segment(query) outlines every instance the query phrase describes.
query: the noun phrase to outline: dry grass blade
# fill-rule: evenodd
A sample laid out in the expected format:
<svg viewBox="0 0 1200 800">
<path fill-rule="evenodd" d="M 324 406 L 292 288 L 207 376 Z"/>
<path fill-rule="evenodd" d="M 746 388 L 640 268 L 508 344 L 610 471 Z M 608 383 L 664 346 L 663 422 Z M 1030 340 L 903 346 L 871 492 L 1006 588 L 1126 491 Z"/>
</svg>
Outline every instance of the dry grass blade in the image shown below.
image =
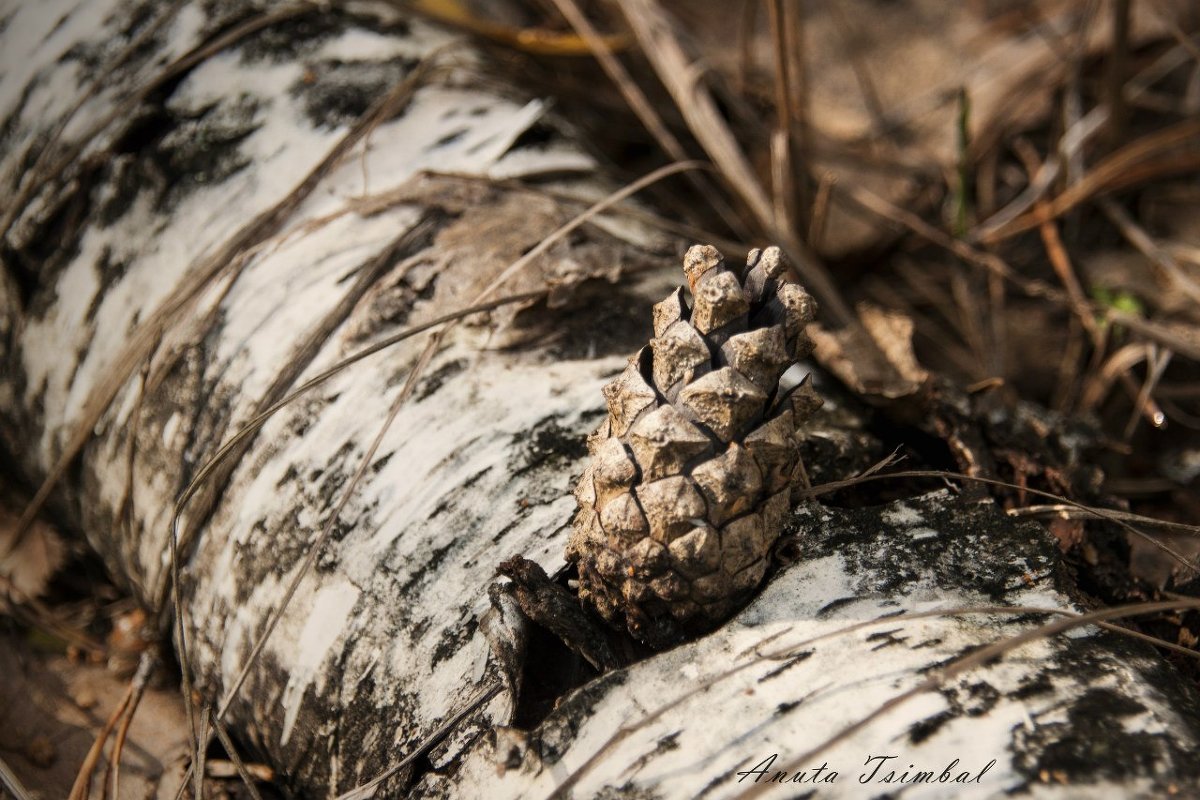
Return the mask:
<svg viewBox="0 0 1200 800">
<path fill-rule="evenodd" d="M 587 43 L 592 53 L 603 70 L 618 88 L 631 109 L 665 153 L 674 161 L 683 161 L 687 159 L 687 154 L 679 140 L 674 136 L 648 99 L 617 57 L 609 44 L 594 27 L 574 0 L 552 0 L 554 5 L 567 21 Z"/>
<path fill-rule="evenodd" d="M 1140 342 L 1135 342 L 1119 348 L 1090 376 L 1081 393 L 1079 407 L 1086 412 L 1093 412 L 1107 396 L 1113 384 L 1122 376 L 1127 375 L 1134 366 L 1150 358 L 1153 345 Z"/>
<path fill-rule="evenodd" d="M 252 800 L 262 800 L 261 794 L 256 787 L 254 777 L 249 773 L 234 744 L 223 726 L 210 711 L 209 720 L 211 726 L 226 752 L 235 766 L 236 770 Z"/>
<path fill-rule="evenodd" d="M 1152 0 L 1152 4 L 1157 11 L 1160 21 L 1164 24 L 1171 35 L 1196 63 L 1200 64 L 1200 47 L 1195 38 L 1189 36 L 1180 26 L 1167 0 Z"/>
<path fill-rule="evenodd" d="M 371 797 L 382 783 L 411 764 L 439 743 L 472 713 L 484 705 L 501 691 L 502 685 L 498 683 L 484 691 L 444 722 L 424 739 L 417 747 L 396 764 L 366 783 L 338 796 L 335 800 L 364 800 Z"/>
<path fill-rule="evenodd" d="M 781 661 L 793 658 L 815 643 L 847 635 L 856 631 L 900 622 L 920 619 L 978 614 L 999 615 L 1051 615 L 1078 618 L 1080 613 L 1064 609 L 1039 606 L 968 606 L 948 609 L 935 609 L 927 611 L 901 614 L 890 614 L 874 619 L 863 621 L 789 645 L 783 649 L 760 655 L 759 660 Z M 1200 651 L 1192 649 L 1109 622 L 1095 622 L 1097 627 L 1168 649 L 1194 659 L 1200 659 Z M 1193 598 L 1183 597 L 1174 599 L 1192 600 Z"/>
<path fill-rule="evenodd" d="M 1025 506 L 1007 510 L 1007 515 L 1015 517 L 1029 517 L 1052 516 L 1062 519 L 1100 519 L 1104 518 L 1093 510 L 1059 503 Z M 1195 525 L 1167 520 L 1163 520 L 1132 513 L 1115 510 L 1106 510 L 1110 517 L 1141 525 L 1192 534 L 1200 537 L 1200 525 Z"/>
<path fill-rule="evenodd" d="M 143 654 L 131 683 L 132 693 L 119 727 L 110 753 L 103 797 L 107 798 L 110 793 L 113 800 L 119 800 L 119 784 L 120 762 L 124 747 L 132 721 L 143 695 L 156 661 L 155 657 L 148 652 Z"/>
<path fill-rule="evenodd" d="M 1133 246 L 1160 269 L 1170 281 L 1171 286 L 1177 288 L 1195 302 L 1200 304 L 1200 284 L 1193 280 L 1171 254 L 1160 247 L 1146 231 L 1118 204 L 1110 198 L 1103 197 L 1098 199 L 1098 205 L 1101 210 Z"/>
<path fill-rule="evenodd" d="M 552 56 L 585 56 L 591 49 L 591 43 L 584 37 L 577 37 L 546 28 L 518 28 L 490 20 L 478 15 L 476 9 L 487 9 L 485 4 L 464 3 L 459 0 L 407 0 L 403 4 L 415 11 L 444 24 L 525 53 Z M 628 46 L 627 37 L 618 35 L 601 38 L 605 47 L 611 50 L 622 49 Z"/>
<path fill-rule="evenodd" d="M 785 763 L 780 769 L 790 773 L 807 763 L 818 754 L 843 741 L 890 711 L 917 696 L 937 689 L 956 676 L 985 665 L 1026 644 L 1077 628 L 1099 622 L 1173 610 L 1200 609 L 1200 600 L 1192 599 L 1137 604 L 1111 608 L 1058 620 L 1002 640 L 975 651 L 934 672 L 927 678 L 912 688 L 888 700 L 871 713 L 844 728 L 807 751 Z M 769 782 L 755 785 L 737 795 L 738 800 L 748 800 L 761 795 L 770 788 Z"/>
<path fill-rule="evenodd" d="M 1120 325 L 1193 360 L 1200 361 L 1200 343 L 1193 338 L 1184 338 L 1168 327 L 1142 317 L 1109 308 L 1104 313 L 1105 319 L 1110 323 Z"/>
<path fill-rule="evenodd" d="M 1063 174 L 1063 168 L 1058 157 L 1045 162 L 1035 174 L 1031 176 L 1028 185 L 1008 205 L 992 214 L 965 237 L 968 241 L 975 242 L 988 241 L 990 237 L 1022 216 L 1041 201 Z"/>
<path fill-rule="evenodd" d="M 1049 218 L 1038 227 L 1049 260 L 1065 289 L 1073 311 L 1083 327 L 1089 334 L 1095 347 L 1100 348 L 1101 335 L 1081 284 L 1074 270 L 1055 221 Z M 1037 176 L 1045 170 L 1045 165 L 1040 163 L 1032 144 L 1024 139 L 1017 139 L 1014 143 L 1014 149 L 1023 162 L 1032 186 L 1037 180 Z M 1036 213 L 1048 214 L 1045 200 L 1038 200 L 1035 204 Z"/>
<path fill-rule="evenodd" d="M 847 58 L 849 62 L 865 106 L 872 119 L 876 131 L 885 132 L 892 130 L 882 101 L 877 90 L 869 68 L 859 53 L 855 52 L 852 42 L 856 38 L 854 30 L 841 5 L 831 2 L 825 7 L 841 41 L 841 49 L 848 54 Z"/>
<path fill-rule="evenodd" d="M 848 188 L 848 196 L 859 206 L 885 219 L 899 223 L 922 238 L 958 256 L 968 263 L 981 267 L 1008 281 L 1031 297 L 1038 297 L 1069 305 L 1069 298 L 1060 290 L 1043 281 L 1025 278 L 1018 273 L 1002 259 L 994 254 L 977 249 L 964 240 L 955 238 L 928 223 L 912 212 L 906 211 L 862 187 L 852 186 Z"/>
<path fill-rule="evenodd" d="M 137 669 L 123 697 L 111 714 L 84 758 L 67 800 L 85 800 L 89 797 L 92 777 L 96 767 L 103 753 L 103 747 L 114 729 L 123 719 L 128 711 L 130 717 L 137 704 L 149 678 L 155 662 L 154 657 L 148 653 L 144 653 Z"/>
<path fill-rule="evenodd" d="M 1130 44 L 1131 4 L 1130 0 L 1112 0 L 1110 7 L 1112 18 L 1112 29 L 1111 44 L 1106 59 L 1106 73 L 1104 77 L 1105 102 L 1108 108 L 1108 126 L 1107 135 L 1110 141 L 1118 142 L 1123 139 L 1128 126 L 1129 108 L 1124 94 L 1129 58 Z"/>
<path fill-rule="evenodd" d="M 868 481 L 897 478 L 935 478 L 943 480 L 963 480 L 1006 488 L 1053 500 L 1080 510 L 1090 512 L 1103 519 L 1112 522 L 1167 554 L 1176 561 L 1194 571 L 1200 571 L 1200 565 L 1163 543 L 1130 524 L 1126 519 L 1112 513 L 1107 509 L 1086 505 L 1055 494 L 997 479 L 940 470 L 906 470 L 897 472 L 866 474 L 844 480 L 827 482 L 797 494 L 802 497 L 811 498 L 841 490 Z"/>
<path fill-rule="evenodd" d="M 1096 165 L 1080 179 L 1051 200 L 1044 208 L 1022 215 L 1005 225 L 990 229 L 978 238 L 985 243 L 994 244 L 1036 227 L 1067 212 L 1097 195 L 1130 187 L 1154 178 L 1200 170 L 1200 152 L 1186 149 L 1179 152 L 1171 152 L 1182 146 L 1194 145 L 1200 138 L 1200 120 L 1187 120 L 1145 136 L 1116 151 Z"/>
<path fill-rule="evenodd" d="M 724 238 L 698 226 L 666 218 L 647 209 L 628 205 L 620 205 L 606 209 L 605 213 L 627 217 L 642 222 L 651 227 L 677 236 L 685 240 L 706 241 L 724 251 L 748 250 L 753 246 L 744 240 L 738 241 Z M 431 177 L 476 184 L 484 184 L 508 190 L 552 199 L 563 204 L 586 208 L 594 203 L 594 197 L 588 197 L 553 187 L 528 184 L 519 179 L 505 178 L 432 170 L 426 170 L 418 173 L 422 177 Z M 348 210 L 367 216 L 407 201 L 412 195 L 406 190 L 391 190 L 377 194 L 358 198 L 348 203 Z M 711 165 L 705 163 L 702 169 L 711 170 Z M 339 216 L 347 211 L 338 211 Z"/>
<path fill-rule="evenodd" d="M 24 785 L 17 775 L 0 756 L 0 785 L 13 796 L 14 800 L 36 800 L 33 794 Z"/>
<path fill-rule="evenodd" d="M 1173 356 L 1170 350 L 1159 352 L 1157 347 L 1152 345 L 1147 362 L 1148 366 L 1142 386 L 1134 398 L 1133 408 L 1122 436 L 1122 441 L 1128 444 L 1132 438 L 1140 418 L 1145 418 L 1153 427 L 1162 428 L 1166 422 L 1166 416 L 1152 398 L 1152 394 L 1161 379 Z"/>
<path fill-rule="evenodd" d="M 799 218 L 811 212 L 808 185 L 806 178 L 810 173 L 812 133 L 810 128 L 809 111 L 810 100 L 808 56 L 805 37 L 806 25 L 805 10 L 801 3 L 785 2 L 782 6 L 782 25 L 787 46 L 786 55 L 786 72 L 789 83 L 788 93 L 789 113 L 791 117 L 791 131 L 789 139 L 796 166 L 796 205 Z M 816 249 L 813 241 L 809 238 L 808 243 L 811 248 Z"/>
<path fill-rule="evenodd" d="M 585 41 L 603 70 L 618 89 L 630 108 L 671 161 L 682 162 L 689 158 L 682 145 L 670 130 L 644 93 L 617 57 L 609 43 L 595 28 L 574 0 L 551 0 L 567 21 Z M 742 225 L 734 213 L 703 176 L 689 173 L 688 178 L 703 197 L 730 227 L 740 235 L 746 236 Z"/>
<path fill-rule="evenodd" d="M 808 243 L 815 249 L 819 249 L 825 233 L 833 192 L 838 180 L 836 173 L 828 171 L 821 175 L 813 203 L 808 232 Z"/>
<path fill-rule="evenodd" d="M 10 543 L 18 542 L 70 465 L 92 436 L 92 431 L 128 379 L 156 348 L 164 330 L 178 321 L 199 297 L 205 288 L 240 262 L 239 256 L 276 233 L 295 209 L 313 192 L 321 181 L 357 144 L 376 123 L 376 119 L 389 117 L 412 95 L 431 63 L 427 58 L 389 93 L 375 102 L 314 168 L 281 200 L 246 224 L 214 252 L 194 264 L 177 286 L 131 334 L 128 342 L 85 401 L 80 417 L 57 458 L 33 498 L 26 507 L 18 524 L 17 534 Z"/>
<path fill-rule="evenodd" d="M 771 138 L 772 185 L 776 227 L 781 230 L 793 230 L 797 216 L 796 201 L 798 196 L 794 171 L 793 146 L 794 142 L 792 96 L 789 56 L 794 50 L 789 45 L 789 36 L 787 13 L 783 0 L 768 0 L 770 29 L 772 35 L 775 77 L 774 85 L 775 95 L 776 128 Z"/>
<path fill-rule="evenodd" d="M 132 696 L 133 687 L 130 686 L 121 702 L 110 716 L 86 755 L 78 773 L 74 784 L 68 796 L 68 800 L 87 800 L 90 794 L 91 780 L 96 766 L 99 761 L 103 751 L 103 746 L 111 733 L 120 720 Z"/>
<path fill-rule="evenodd" d="M 666 14 L 655 0 L 616 0 L 645 54 L 674 100 L 692 133 L 726 180 L 758 221 L 760 226 L 788 252 L 799 275 L 822 304 L 823 314 L 838 327 L 855 324 L 855 317 L 826 270 L 792 231 L 779 229 L 775 222 L 774 205 L 759 181 L 749 161 L 701 79 L 701 68 L 687 57 Z"/>
</svg>

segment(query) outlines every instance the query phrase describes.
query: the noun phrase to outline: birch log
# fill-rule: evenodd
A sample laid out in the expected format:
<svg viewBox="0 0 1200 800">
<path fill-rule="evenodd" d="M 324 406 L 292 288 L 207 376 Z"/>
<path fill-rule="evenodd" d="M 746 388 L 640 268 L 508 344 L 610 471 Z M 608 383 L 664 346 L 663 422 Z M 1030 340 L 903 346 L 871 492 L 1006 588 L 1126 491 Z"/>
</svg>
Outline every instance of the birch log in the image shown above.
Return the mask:
<svg viewBox="0 0 1200 800">
<path fill-rule="evenodd" d="M 545 104 L 486 77 L 469 45 L 381 5 L 347 3 L 326 7 L 114 0 L 11 1 L 0 9 L 0 110 L 6 204 L 0 319 L 0 440 L 14 469 L 36 486 L 80 440 L 87 443 L 51 496 L 50 509 L 86 538 L 143 603 L 166 612 L 172 507 L 185 485 L 241 426 L 309 378 L 393 332 L 468 306 L 578 207 L 483 179 L 556 174 L 558 187 L 597 197 L 605 185 L 580 147 L 544 125 Z M 584 226 L 498 285 L 492 297 L 550 288 L 561 309 L 538 303 L 478 316 L 444 335 L 391 426 L 384 424 L 430 341 L 415 337 L 356 364 L 284 408 L 205 482 L 182 516 L 182 599 L 189 668 L 207 705 L 222 707 L 241 741 L 277 767 L 291 787 L 310 797 L 349 791 L 399 761 L 501 676 L 481 627 L 496 564 L 519 553 L 554 571 L 561 566 L 585 436 L 604 412 L 600 388 L 649 335 L 649 307 L 676 283 L 676 244 L 613 220 Z M 580 689 L 528 735 L 511 730 L 515 702 L 506 690 L 468 717 L 434 750 L 381 785 L 378 796 L 537 796 L 572 778 L 576 795 L 731 796 L 749 787 L 734 774 L 778 751 L 777 768 L 959 653 L 1033 624 L 1001 613 L 899 620 L 814 642 L 782 660 L 759 661 L 702 691 L 704 681 L 756 657 L 879 616 L 985 603 L 1075 608 L 1056 580 L 1054 551 L 1040 528 L 1012 524 L 991 509 L 937 496 L 872 512 L 799 511 L 794 522 L 803 559 L 781 571 L 741 617 L 705 639 L 608 675 Z M 929 769 L 957 758 L 973 772 L 996 760 L 973 790 L 981 797 L 1018 789 L 1074 797 L 1073 788 L 1150 795 L 1199 777 L 1195 696 L 1153 653 L 1110 634 L 1090 629 L 1036 644 L 907 703 L 812 761 L 841 765 L 838 791 L 853 796 L 852 762 L 888 752 Z M 293 579 L 299 586 L 242 685 L 236 682 Z M 834 414 L 823 437 L 861 436 Z M 308 572 L 303 564 L 327 524 L 333 533 Z M 339 503 L 382 430 L 382 438 L 344 507 Z M 937 785 L 905 791 L 906 796 L 952 796 Z M 624 725 L 646 718 L 629 735 L 601 748 Z"/>
</svg>

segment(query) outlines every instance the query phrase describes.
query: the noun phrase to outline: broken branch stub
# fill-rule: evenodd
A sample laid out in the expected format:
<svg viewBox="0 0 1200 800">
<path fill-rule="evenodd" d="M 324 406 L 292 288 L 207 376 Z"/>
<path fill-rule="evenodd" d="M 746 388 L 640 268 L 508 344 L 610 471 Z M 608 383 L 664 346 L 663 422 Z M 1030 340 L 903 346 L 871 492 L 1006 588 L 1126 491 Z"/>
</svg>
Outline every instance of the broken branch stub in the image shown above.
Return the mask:
<svg viewBox="0 0 1200 800">
<path fill-rule="evenodd" d="M 654 308 L 654 339 L 630 359 L 628 367 L 604 388 L 609 414 L 588 442 L 591 459 L 575 490 L 579 508 L 566 558 L 579 566 L 580 598 L 612 625 L 626 627 L 634 637 L 658 648 L 725 621 L 761 582 L 789 505 L 790 483 L 800 459 L 794 432 L 821 403 L 808 380 L 790 389 L 779 382 L 786 370 L 813 349 L 806 330 L 815 315 L 816 302 L 801 286 L 783 281 L 786 268 L 777 247 L 751 251 L 741 276 L 728 269 L 716 248 L 697 245 L 688 250 L 683 263 L 694 302 L 689 306 L 680 287 Z"/>
</svg>

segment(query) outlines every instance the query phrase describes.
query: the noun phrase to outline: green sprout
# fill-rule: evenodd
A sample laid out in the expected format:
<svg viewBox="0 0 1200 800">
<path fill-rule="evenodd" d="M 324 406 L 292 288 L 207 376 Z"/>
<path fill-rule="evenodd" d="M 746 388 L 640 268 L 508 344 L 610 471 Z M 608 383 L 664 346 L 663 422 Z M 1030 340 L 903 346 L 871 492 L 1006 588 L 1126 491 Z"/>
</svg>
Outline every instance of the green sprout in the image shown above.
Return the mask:
<svg viewBox="0 0 1200 800">
<path fill-rule="evenodd" d="M 1097 324 L 1103 331 L 1109 324 L 1109 320 L 1105 310 L 1141 318 L 1145 316 L 1145 305 L 1136 295 L 1125 289 L 1094 285 L 1091 289 L 1092 298 L 1103 310 L 1097 314 Z M 1125 331 L 1121 325 L 1114 325 L 1112 333 L 1115 339 L 1119 340 L 1124 337 Z"/>
</svg>

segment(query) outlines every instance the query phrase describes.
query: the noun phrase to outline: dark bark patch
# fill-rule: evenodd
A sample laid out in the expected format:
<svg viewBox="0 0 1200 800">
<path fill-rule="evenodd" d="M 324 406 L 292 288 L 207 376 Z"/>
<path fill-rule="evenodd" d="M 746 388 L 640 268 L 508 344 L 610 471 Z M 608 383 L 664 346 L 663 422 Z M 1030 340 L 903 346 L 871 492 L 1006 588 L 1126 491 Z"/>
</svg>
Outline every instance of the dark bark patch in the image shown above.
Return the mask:
<svg viewBox="0 0 1200 800">
<path fill-rule="evenodd" d="M 23 89 L 12 109 L 0 124 L 0 150 L 10 152 L 19 131 L 24 130 L 21 124 L 22 115 L 31 95 L 40 84 L 38 79 L 34 77 Z M 15 192 L 22 178 L 30 169 L 49 137 L 44 134 L 34 134 L 11 173 L 11 180 L 6 188 Z"/>
<path fill-rule="evenodd" d="M 840 510 L 831 507 L 794 516 L 792 524 L 807 558 L 838 554 L 848 563 L 851 572 L 870 582 L 859 589 L 888 596 L 903 596 L 931 577 L 939 589 L 974 592 L 996 602 L 1003 602 L 1014 590 L 1046 577 L 1057 583 L 1058 554 L 1053 541 L 1042 525 L 1012 522 L 992 503 L 969 503 L 938 493 L 904 501 L 903 507 Z M 878 531 L 876 535 L 864 536 L 862 531 Z"/>
<path fill-rule="evenodd" d="M 290 63 L 305 57 L 327 42 L 344 33 L 349 26 L 349 18 L 344 14 L 314 11 L 278 22 L 264 29 L 248 40 L 240 49 L 240 59 L 245 64 L 268 63 Z M 236 6 L 241 4 L 216 0 L 208 5 Z M 233 13 L 226 11 L 226 19 L 233 19 Z"/>
<path fill-rule="evenodd" d="M 933 736 L 947 723 L 953 720 L 965 717 L 980 717 L 992 710 L 1000 700 L 1002 694 L 994 687 L 985 681 L 977 681 L 973 683 L 943 688 L 940 692 L 946 701 L 949 707 L 910 726 L 908 733 L 909 742 L 917 744 Z"/>
<path fill-rule="evenodd" d="M 620 786 L 606 786 L 595 794 L 595 800 L 660 800 L 662 795 L 648 788 L 639 786 L 630 781 Z"/>
<path fill-rule="evenodd" d="M 911 744 L 916 745 L 926 740 L 935 734 L 946 724 L 958 716 L 953 710 L 943 710 L 911 726 L 908 731 L 908 739 Z"/>
<path fill-rule="evenodd" d="M 129 266 L 129 261 L 122 259 L 115 259 L 110 248 L 106 247 L 102 252 L 96 267 L 98 275 L 99 285 L 86 313 L 85 320 L 88 324 L 92 323 L 99 308 L 108 292 L 121 280 Z"/>
<path fill-rule="evenodd" d="M 354 123 L 381 97 L 385 95 L 409 74 L 415 64 L 413 60 L 395 59 L 384 62 L 327 60 L 308 65 L 303 76 L 289 89 L 290 94 L 300 100 L 305 114 L 311 124 L 318 129 L 331 130 Z"/>
<path fill-rule="evenodd" d="M 1059 718 L 1061 707 L 1048 709 L 1049 721 L 1033 716 L 1033 724 L 1014 727 L 1010 745 L 1015 770 L 1031 784 L 1052 780 L 1083 784 L 1151 777 L 1160 791 L 1172 783 L 1188 784 L 1200 768 L 1200 754 L 1178 744 L 1182 738 L 1139 730 L 1137 719 L 1147 711 L 1143 704 L 1120 689 L 1097 684 L 1106 680 L 1114 662 L 1130 664 L 1140 676 L 1139 685 L 1167 695 L 1163 705 L 1174 709 L 1182 723 L 1194 728 L 1200 716 L 1200 705 L 1170 665 L 1150 653 L 1145 646 L 1114 633 L 1106 632 L 1072 640 L 1072 646 L 1061 650 L 1035 680 L 1013 692 L 1012 697 L 1032 697 L 1053 691 L 1053 676 L 1092 687 L 1067 708 L 1066 720 Z"/>
<path fill-rule="evenodd" d="M 426 399 L 439 390 L 447 381 L 460 374 L 466 369 L 467 363 L 465 359 L 455 359 L 442 364 L 422 379 L 415 392 L 415 398 L 418 402 Z"/>
<path fill-rule="evenodd" d="M 432 144 L 428 149 L 433 150 L 439 149 L 447 146 L 461 139 L 468 132 L 468 128 L 461 128 L 445 135 Z"/>
<path fill-rule="evenodd" d="M 401 586 L 399 590 L 401 596 L 409 596 L 417 585 L 427 580 L 436 580 L 438 569 L 455 547 L 456 541 L 452 540 L 443 546 L 427 549 L 428 557 L 419 566 L 413 567 L 407 579 Z M 405 562 L 410 564 L 412 560 L 406 557 Z"/>
<path fill-rule="evenodd" d="M 512 443 L 521 449 L 524 463 L 515 469 L 514 475 L 521 475 L 537 470 L 542 469 L 558 472 L 587 455 L 586 439 L 577 432 L 563 427 L 558 417 L 544 417 L 531 430 L 515 435 Z"/>
<path fill-rule="evenodd" d="M 125 2 L 102 25 L 109 34 L 92 40 L 75 44 L 59 57 L 59 63 L 78 63 L 81 74 L 91 79 L 105 71 L 119 55 L 124 59 L 119 67 L 107 76 L 106 81 L 109 85 L 130 81 L 143 70 L 155 56 L 164 50 L 169 24 L 156 32 L 127 54 L 128 45 L 136 37 L 165 10 L 165 3 L 149 0 L 145 2 Z M 56 25 L 56 30 L 68 21 L 71 14 L 67 13 Z"/>
<path fill-rule="evenodd" d="M 757 683 L 761 684 L 782 674 L 788 670 L 802 663 L 812 656 L 815 651 L 810 650 L 801 652 L 786 660 L 778 667 L 768 672 L 758 679 Z"/>
<path fill-rule="evenodd" d="M 840 608 L 857 601 L 857 597 L 850 596 L 835 599 L 818 609 L 814 616 L 820 618 L 833 612 Z"/>
<path fill-rule="evenodd" d="M 1019 688 L 1010 694 L 1011 699 L 1025 700 L 1054 692 L 1054 685 L 1048 676 L 1042 672 L 1031 677 L 1023 679 Z"/>
<path fill-rule="evenodd" d="M 1069 708 L 1066 722 L 1037 722 L 1032 731 L 1018 727 L 1014 740 L 1014 766 L 1032 780 L 1044 779 L 1044 775 L 1061 776 L 1071 783 L 1091 783 L 1105 777 L 1116 780 L 1154 774 L 1163 755 L 1158 737 L 1148 733 L 1126 731 L 1120 721 L 1146 711 L 1141 704 L 1117 692 L 1107 689 L 1092 689 Z"/>
<path fill-rule="evenodd" d="M 568 749 L 578 732 L 582 721 L 588 719 L 597 703 L 628 679 L 628 672 L 624 670 L 614 670 L 603 675 L 567 695 L 530 735 L 530 744 L 545 765 L 556 764 Z"/>
<path fill-rule="evenodd" d="M 884 631 L 879 631 L 871 634 L 866 637 L 866 641 L 878 643 L 872 647 L 872 652 L 880 650 L 890 646 L 899 645 L 905 645 L 907 642 L 907 637 L 894 635 L 901 630 L 900 628 Z"/>
<path fill-rule="evenodd" d="M 184 195 L 200 187 L 223 182 L 249 165 L 250 160 L 238 146 L 261 126 L 262 101 L 244 93 L 194 113 L 178 112 L 157 146 L 157 154 L 169 185 L 168 199 L 175 202 Z"/>
<path fill-rule="evenodd" d="M 19 285 L 27 290 L 22 299 L 29 315 L 34 318 L 40 318 L 58 301 L 57 278 L 78 256 L 83 233 L 90 219 L 93 206 L 93 190 L 96 185 L 98 170 L 94 163 L 78 173 L 71 190 L 50 200 L 49 208 L 32 223 L 30 232 L 20 247 L 6 248 Z"/>
<path fill-rule="evenodd" d="M 472 640 L 478 628 L 478 620 L 467 605 L 460 609 L 460 617 L 459 622 L 443 631 L 433 649 L 431 657 L 431 666 L 435 667 L 439 664 L 451 658 L 468 643 Z"/>
<path fill-rule="evenodd" d="M 241 144 L 261 126 L 262 101 L 245 93 L 194 109 L 169 106 L 164 100 L 171 93 L 169 87 L 160 92 L 158 98 L 137 110 L 113 142 L 110 159 L 105 159 L 98 182 L 105 188 L 98 196 L 96 221 L 103 227 L 112 225 L 126 214 L 145 190 L 153 193 L 153 204 L 160 213 L 166 214 L 188 195 L 200 188 L 223 182 L 250 165 L 251 159 L 242 151 Z"/>
<path fill-rule="evenodd" d="M 562 359 L 596 358 L 609 355 L 626 355 L 639 349 L 653 334 L 649 324 L 651 304 L 635 288 L 623 282 L 613 284 L 602 280 L 589 280 L 577 287 L 568 304 L 558 309 L 545 309 L 540 305 L 526 313 L 543 311 L 545 319 L 540 324 L 550 335 L 560 335 L 550 348 L 551 357 Z"/>
</svg>

